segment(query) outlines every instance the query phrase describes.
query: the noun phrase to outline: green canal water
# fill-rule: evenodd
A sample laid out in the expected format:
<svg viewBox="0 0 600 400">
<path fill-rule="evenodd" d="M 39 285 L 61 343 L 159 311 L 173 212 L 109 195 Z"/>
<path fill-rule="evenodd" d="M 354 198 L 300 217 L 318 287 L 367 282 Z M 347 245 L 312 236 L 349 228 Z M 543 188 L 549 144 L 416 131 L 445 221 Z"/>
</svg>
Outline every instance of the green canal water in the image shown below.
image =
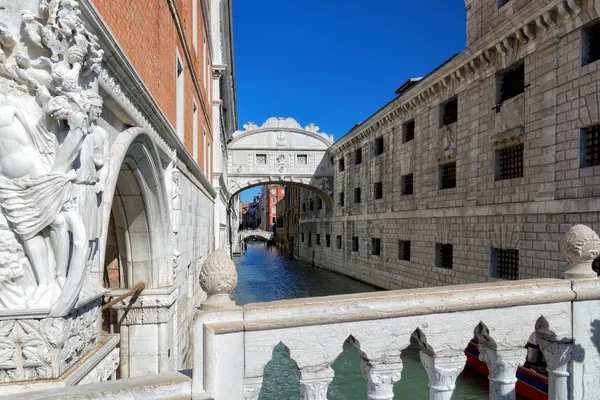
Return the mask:
<svg viewBox="0 0 600 400">
<path fill-rule="evenodd" d="M 238 305 L 287 299 L 377 291 L 377 288 L 294 259 L 275 248 L 269 251 L 261 242 L 249 243 L 245 256 L 235 258 L 238 274 L 238 284 L 232 296 Z M 259 400 L 297 400 L 301 397 L 296 366 L 281 344 L 273 350 L 273 359 L 265 367 L 264 381 Z M 331 367 L 335 370 L 335 377 L 329 386 L 328 400 L 365 400 L 367 389 L 366 382 L 360 371 L 360 357 L 357 349 L 346 342 L 343 351 Z M 422 400 L 429 399 L 428 378 L 420 361 L 418 347 L 413 344 L 402 352 L 403 368 L 401 381 L 394 386 L 395 399 Z M 454 396 L 455 400 L 473 400 L 488 399 L 488 380 L 466 368 L 459 377 Z"/>
</svg>

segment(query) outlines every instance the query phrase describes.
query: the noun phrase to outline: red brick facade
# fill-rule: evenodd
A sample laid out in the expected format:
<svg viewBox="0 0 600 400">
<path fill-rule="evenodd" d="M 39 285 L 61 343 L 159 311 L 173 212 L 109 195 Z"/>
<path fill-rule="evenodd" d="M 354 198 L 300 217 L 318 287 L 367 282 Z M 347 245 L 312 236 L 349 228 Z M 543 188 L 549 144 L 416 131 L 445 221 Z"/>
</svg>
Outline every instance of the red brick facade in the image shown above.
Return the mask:
<svg viewBox="0 0 600 400">
<path fill-rule="evenodd" d="M 267 230 L 271 231 L 271 226 L 275 224 L 277 215 L 276 210 L 276 204 L 283 198 L 285 194 L 285 190 L 284 186 L 278 185 L 266 185 L 266 226 Z"/>
</svg>

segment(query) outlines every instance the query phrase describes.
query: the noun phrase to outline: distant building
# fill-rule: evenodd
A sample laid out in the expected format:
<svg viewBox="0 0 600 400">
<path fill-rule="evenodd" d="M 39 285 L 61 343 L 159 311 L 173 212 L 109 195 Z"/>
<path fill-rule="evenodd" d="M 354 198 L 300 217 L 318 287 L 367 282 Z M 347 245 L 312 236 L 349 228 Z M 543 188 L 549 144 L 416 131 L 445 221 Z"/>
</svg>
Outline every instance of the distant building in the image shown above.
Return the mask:
<svg viewBox="0 0 600 400">
<path fill-rule="evenodd" d="M 298 252 L 298 240 L 301 192 L 301 188 L 293 185 L 286 185 L 284 188 L 284 197 L 276 204 L 276 236 L 277 246 L 293 255 L 297 258 Z"/>
<path fill-rule="evenodd" d="M 260 208 L 261 212 L 261 217 L 260 229 L 267 231 L 271 231 L 276 224 L 277 210 L 276 204 L 285 196 L 285 188 L 281 185 L 264 185 L 262 188 Z"/>
</svg>

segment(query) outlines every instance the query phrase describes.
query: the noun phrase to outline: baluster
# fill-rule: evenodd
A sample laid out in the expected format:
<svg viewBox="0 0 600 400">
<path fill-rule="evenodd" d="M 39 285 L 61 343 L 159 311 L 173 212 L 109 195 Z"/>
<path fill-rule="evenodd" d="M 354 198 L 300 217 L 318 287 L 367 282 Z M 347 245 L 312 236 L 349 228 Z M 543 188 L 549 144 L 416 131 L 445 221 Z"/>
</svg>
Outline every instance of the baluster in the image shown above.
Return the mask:
<svg viewBox="0 0 600 400">
<path fill-rule="evenodd" d="M 332 368 L 328 367 L 327 368 L 315 371 L 313 368 L 305 368 L 300 370 L 300 382 L 301 400 L 327 400 L 327 396 L 328 386 L 334 377 L 334 372 Z"/>
<path fill-rule="evenodd" d="M 490 347 L 480 342 L 480 354 L 479 358 L 487 364 L 489 371 L 489 382 L 490 399 L 495 400 L 515 400 L 516 396 L 516 381 L 517 383 L 516 373 L 517 369 L 524 364 L 527 352 L 525 348 L 499 349 Z"/>
<path fill-rule="evenodd" d="M 263 377 L 262 376 L 258 377 L 244 378 L 244 400 L 258 400 L 261 390 L 263 382 Z"/>
<path fill-rule="evenodd" d="M 429 378 L 430 400 L 451 400 L 456 386 L 456 380 L 465 367 L 466 361 L 466 357 L 463 352 L 452 356 L 439 357 L 424 351 L 420 351 L 420 358 Z"/>
<path fill-rule="evenodd" d="M 547 364 L 549 391 L 548 396 L 549 400 L 568 400 L 568 380 L 570 375 L 567 370 L 569 362 L 571 358 L 572 347 L 572 343 L 560 343 L 540 338 L 539 343 Z"/>
<path fill-rule="evenodd" d="M 377 361 L 361 359 L 361 370 L 364 377 L 366 378 L 368 391 L 367 394 L 369 400 L 393 400 L 394 396 L 393 389 L 395 384 L 400 380 L 403 367 L 400 355 L 391 359 L 386 357 L 385 361 Z"/>
</svg>

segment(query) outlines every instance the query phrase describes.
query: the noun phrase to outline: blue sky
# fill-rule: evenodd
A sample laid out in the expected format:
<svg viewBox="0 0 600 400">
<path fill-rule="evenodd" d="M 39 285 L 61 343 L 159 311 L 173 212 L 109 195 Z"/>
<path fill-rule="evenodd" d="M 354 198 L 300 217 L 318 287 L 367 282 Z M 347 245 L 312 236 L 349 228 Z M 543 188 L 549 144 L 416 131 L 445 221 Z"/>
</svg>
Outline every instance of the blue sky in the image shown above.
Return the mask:
<svg viewBox="0 0 600 400">
<path fill-rule="evenodd" d="M 423 1 L 401 0 L 250 0 L 233 0 L 234 43 L 236 76 L 238 121 L 240 127 L 249 121 L 261 124 L 268 118 L 274 116 L 293 117 L 303 126 L 313 122 L 337 140 L 349 131 L 355 124 L 364 120 L 395 97 L 394 91 L 409 78 L 425 75 L 454 54 L 465 48 L 465 0 L 435 0 Z M 255 188 L 242 193 L 242 200 L 246 201 L 261 189 Z"/>
</svg>

